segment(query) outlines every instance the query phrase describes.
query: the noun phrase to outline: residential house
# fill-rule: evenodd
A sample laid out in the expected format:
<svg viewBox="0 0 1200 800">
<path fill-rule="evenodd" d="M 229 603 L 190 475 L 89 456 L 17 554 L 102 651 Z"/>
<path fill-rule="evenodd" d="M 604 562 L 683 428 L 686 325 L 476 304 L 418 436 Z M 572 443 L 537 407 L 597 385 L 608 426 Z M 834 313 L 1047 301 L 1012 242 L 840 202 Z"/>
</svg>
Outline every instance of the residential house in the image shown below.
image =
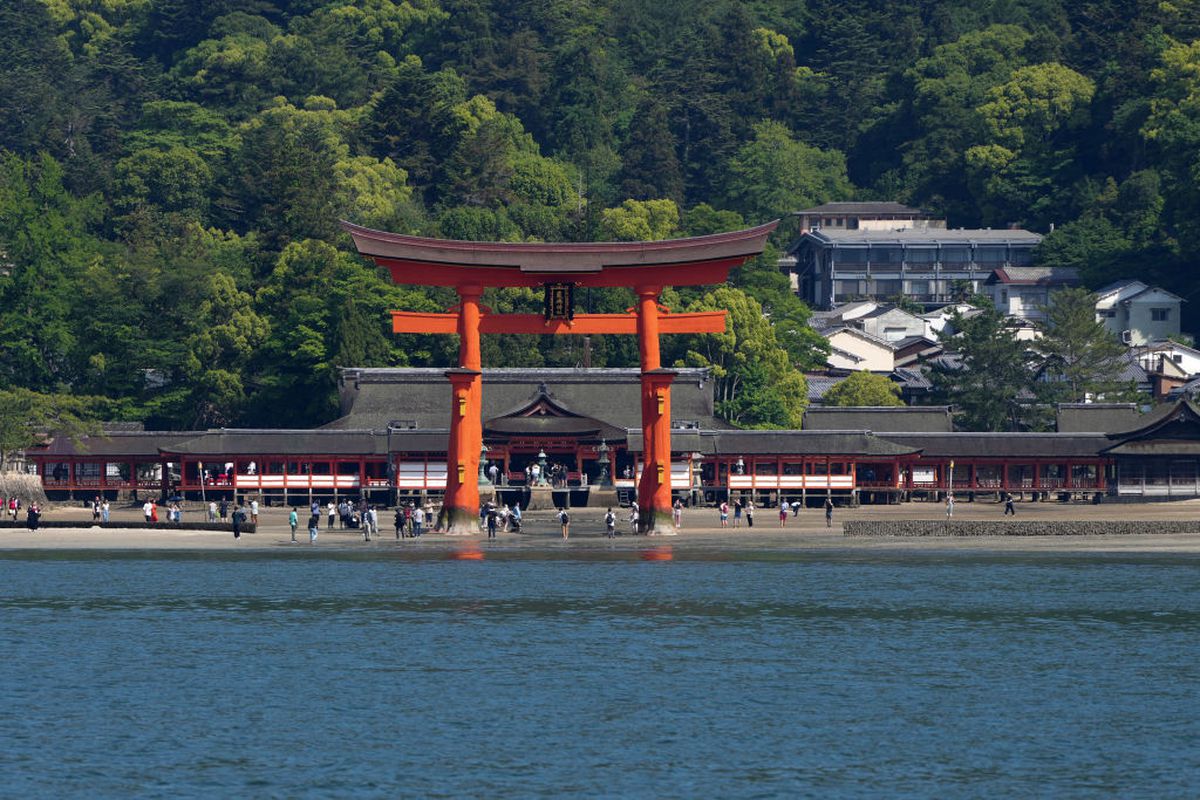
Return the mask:
<svg viewBox="0 0 1200 800">
<path fill-rule="evenodd" d="M 1096 313 L 1098 320 L 1125 344 L 1133 346 L 1141 346 L 1179 334 L 1182 298 L 1161 288 L 1153 287 L 1134 279 L 1126 279 L 1109 284 L 1097 291 Z"/>
<path fill-rule="evenodd" d="M 985 284 L 997 309 L 1005 315 L 1023 320 L 1036 321 L 1045 318 L 1044 308 L 1049 304 L 1051 293 L 1059 289 L 1082 285 L 1076 269 L 1060 267 L 1007 266 L 995 269 Z"/>
<path fill-rule="evenodd" d="M 831 351 L 826 363 L 830 368 L 854 371 L 891 372 L 895 367 L 895 350 L 891 344 L 868 334 L 855 327 L 843 326 L 822 332 L 831 345 Z"/>
<path fill-rule="evenodd" d="M 927 212 L 895 202 L 830 202 L 819 206 L 794 212 L 790 215 L 799 218 L 801 234 L 813 230 L 892 230 L 900 228 L 946 228 L 945 220 L 936 219 Z"/>
</svg>

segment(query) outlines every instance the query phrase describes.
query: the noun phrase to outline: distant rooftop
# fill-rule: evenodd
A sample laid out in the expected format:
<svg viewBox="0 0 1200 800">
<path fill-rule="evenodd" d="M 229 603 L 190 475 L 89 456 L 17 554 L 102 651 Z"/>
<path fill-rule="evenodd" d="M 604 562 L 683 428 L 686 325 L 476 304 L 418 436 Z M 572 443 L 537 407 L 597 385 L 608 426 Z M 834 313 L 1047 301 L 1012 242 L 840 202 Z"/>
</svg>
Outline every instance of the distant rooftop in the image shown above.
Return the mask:
<svg viewBox="0 0 1200 800">
<path fill-rule="evenodd" d="M 1081 283 L 1077 269 L 1068 267 L 1007 267 L 996 269 L 989 281 L 999 283 L 1011 285 L 1077 285 Z"/>
<path fill-rule="evenodd" d="M 931 216 L 929 212 L 920 209 L 909 207 L 897 202 L 871 202 L 839 201 L 826 203 L 818 206 L 793 212 L 794 215 L 824 215 L 867 216 L 880 215 L 894 217 L 918 218 Z"/>
<path fill-rule="evenodd" d="M 1042 239 L 1042 235 L 1021 229 L 932 229 L 879 230 L 862 230 L 823 229 L 807 232 L 805 236 L 837 245 L 930 244 L 945 244 L 965 245 L 976 243 L 999 244 L 1013 244 L 1025 246 L 1036 246 Z"/>
</svg>

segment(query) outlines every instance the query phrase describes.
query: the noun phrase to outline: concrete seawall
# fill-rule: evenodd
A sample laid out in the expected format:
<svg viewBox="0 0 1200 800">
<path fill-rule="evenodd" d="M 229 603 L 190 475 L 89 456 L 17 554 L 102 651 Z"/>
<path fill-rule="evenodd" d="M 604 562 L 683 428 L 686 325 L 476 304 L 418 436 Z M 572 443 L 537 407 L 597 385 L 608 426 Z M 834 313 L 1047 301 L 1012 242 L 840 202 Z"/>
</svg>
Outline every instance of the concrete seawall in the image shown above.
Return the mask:
<svg viewBox="0 0 1200 800">
<path fill-rule="evenodd" d="M 933 537 L 937 536 L 960 537 L 999 536 L 1119 536 L 1149 534 L 1200 534 L 1200 521 L 1136 520 L 1109 521 L 1099 520 L 1050 521 L 1024 520 L 963 521 L 955 520 L 849 520 L 843 523 L 844 535 L 863 537 Z"/>
</svg>

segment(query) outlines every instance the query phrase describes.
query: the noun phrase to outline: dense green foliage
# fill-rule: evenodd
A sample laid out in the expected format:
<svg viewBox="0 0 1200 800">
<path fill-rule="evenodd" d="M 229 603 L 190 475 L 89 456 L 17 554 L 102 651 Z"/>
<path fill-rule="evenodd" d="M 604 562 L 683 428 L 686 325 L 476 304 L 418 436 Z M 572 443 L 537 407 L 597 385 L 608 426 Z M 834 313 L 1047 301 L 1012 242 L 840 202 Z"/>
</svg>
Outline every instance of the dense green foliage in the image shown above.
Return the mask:
<svg viewBox="0 0 1200 800">
<path fill-rule="evenodd" d="M 822 399 L 826 406 L 903 406 L 900 387 L 887 376 L 858 370 L 828 391 Z"/>
<path fill-rule="evenodd" d="M 1189 298 L 1200 285 L 1191 267 L 1200 251 L 1200 9 L 1194 1 L 1030 0 L 901 0 L 888 4 L 818 0 L 664 0 L 6 0 L 0 17 L 0 388 L 109 398 L 108 412 L 162 426 L 320 423 L 333 416 L 337 365 L 449 365 L 456 345 L 449 337 L 391 336 L 387 309 L 436 310 L 453 302 L 446 292 L 396 286 L 353 254 L 337 219 L 407 232 L 483 240 L 643 239 L 707 233 L 765 221 L 813 203 L 854 197 L 902 200 L 948 215 L 953 225 L 1056 227 L 1040 250 L 1044 263 L 1080 266 L 1092 288 L 1119 275 L 1137 275 Z M 773 266 L 774 249 L 721 286 L 668 292 L 673 307 L 729 307 L 735 320 L 726 338 L 667 337 L 667 363 L 711 363 L 717 371 L 723 411 L 741 424 L 791 424 L 803 399 L 801 369 L 820 363 L 822 342 L 805 325 L 808 313 Z M 575 337 L 489 337 L 483 348 L 490 365 L 575 365 L 583 356 Z M 599 337 L 590 348 L 596 366 L 635 364 L 636 346 L 625 337 Z M 504 290 L 486 298 L 495 309 L 537 310 L 537 297 L 524 290 Z M 592 291 L 583 310 L 617 312 L 632 304 L 625 291 Z M 763 331 L 749 319 L 760 307 L 771 323 Z"/>
</svg>

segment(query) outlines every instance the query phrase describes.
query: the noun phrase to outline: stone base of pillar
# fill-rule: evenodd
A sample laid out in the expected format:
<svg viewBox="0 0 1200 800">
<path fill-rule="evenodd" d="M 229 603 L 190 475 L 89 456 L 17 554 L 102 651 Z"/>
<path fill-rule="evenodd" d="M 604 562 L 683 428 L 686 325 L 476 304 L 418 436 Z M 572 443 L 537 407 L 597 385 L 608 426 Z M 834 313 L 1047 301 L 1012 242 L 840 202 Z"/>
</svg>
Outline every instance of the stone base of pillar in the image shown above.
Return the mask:
<svg viewBox="0 0 1200 800">
<path fill-rule="evenodd" d="M 534 485 L 529 488 L 528 506 L 524 509 L 537 511 L 542 510 L 551 510 L 556 508 L 553 488 L 548 485 Z"/>
<path fill-rule="evenodd" d="M 451 507 L 444 507 L 441 516 L 438 521 L 443 533 L 450 535 L 480 535 L 478 510 L 474 509 Z"/>
<path fill-rule="evenodd" d="M 647 535 L 676 535 L 677 531 L 674 526 L 671 508 L 659 511 L 652 509 L 639 509 L 638 529 L 640 534 Z"/>
<path fill-rule="evenodd" d="M 619 506 L 619 500 L 617 492 L 614 488 L 606 486 L 602 487 L 593 485 L 589 490 L 587 506 L 591 508 L 610 508 L 617 509 Z"/>
</svg>

